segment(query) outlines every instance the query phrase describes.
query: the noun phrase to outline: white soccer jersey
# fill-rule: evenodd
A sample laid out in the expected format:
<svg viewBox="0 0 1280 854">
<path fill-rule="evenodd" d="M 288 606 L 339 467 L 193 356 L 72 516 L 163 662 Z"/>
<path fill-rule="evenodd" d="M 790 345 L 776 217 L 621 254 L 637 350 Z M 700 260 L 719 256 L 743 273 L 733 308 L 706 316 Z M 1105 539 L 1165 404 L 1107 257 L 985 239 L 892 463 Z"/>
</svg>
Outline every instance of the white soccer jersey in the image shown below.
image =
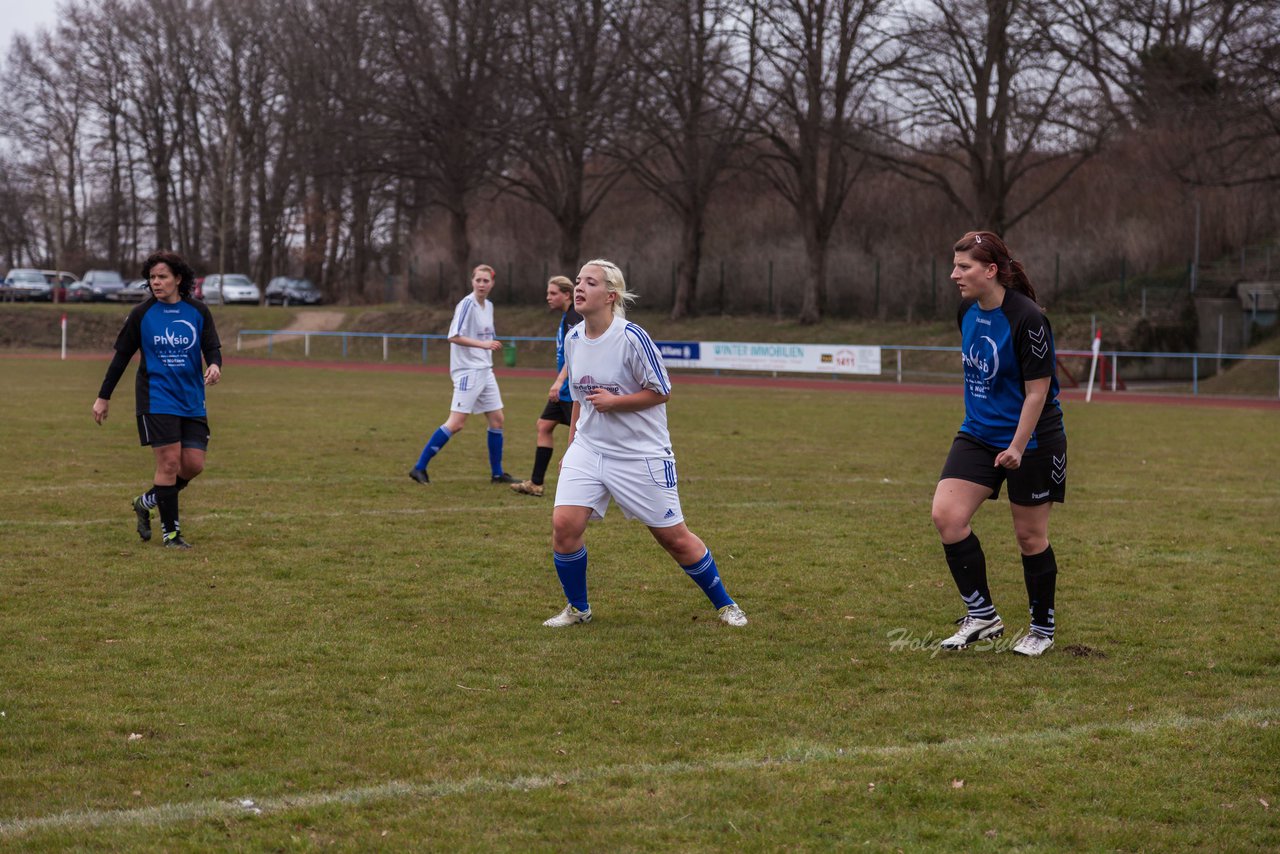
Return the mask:
<svg viewBox="0 0 1280 854">
<path fill-rule="evenodd" d="M 484 341 L 495 340 L 493 301 L 486 299 L 483 306 L 476 300 L 474 294 L 468 294 L 457 305 L 448 333 L 448 337 L 462 336 Z M 450 344 L 450 372 L 492 369 L 492 351 L 473 347 Z"/>
<path fill-rule="evenodd" d="M 670 380 L 661 356 L 649 335 L 641 327 L 616 316 L 605 334 L 594 340 L 586 338 L 585 321 L 575 326 L 565 338 L 565 359 L 569 369 L 570 392 L 574 401 L 581 406 L 575 440 L 601 456 L 632 459 L 673 456 L 668 430 L 665 404 L 633 412 L 597 412 L 585 398 L 594 388 L 601 388 L 623 396 L 648 388 L 664 395 L 671 392 Z"/>
</svg>

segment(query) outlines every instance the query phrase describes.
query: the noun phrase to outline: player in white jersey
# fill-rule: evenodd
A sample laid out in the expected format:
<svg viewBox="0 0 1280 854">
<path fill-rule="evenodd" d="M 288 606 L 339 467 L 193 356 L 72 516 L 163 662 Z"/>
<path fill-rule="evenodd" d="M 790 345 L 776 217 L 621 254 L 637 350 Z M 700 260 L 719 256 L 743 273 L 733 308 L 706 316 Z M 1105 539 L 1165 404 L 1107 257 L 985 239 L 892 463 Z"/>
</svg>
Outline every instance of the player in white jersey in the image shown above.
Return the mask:
<svg viewBox="0 0 1280 854">
<path fill-rule="evenodd" d="M 502 344 L 495 336 L 493 304 L 488 298 L 496 277 L 492 267 L 480 264 L 472 271 L 472 292 L 458 303 L 448 333 L 450 345 L 450 370 L 454 388 L 450 414 L 446 422 L 433 433 L 424 448 L 417 463 L 409 473 L 410 478 L 421 484 L 428 484 L 427 464 L 464 425 L 469 414 L 483 412 L 489 422 L 487 439 L 492 484 L 513 483 L 517 480 L 502 469 L 504 412 L 502 399 L 492 367 L 492 353 L 501 349 Z"/>
<path fill-rule="evenodd" d="M 562 459 L 553 515 L 553 560 L 568 603 L 561 612 L 543 623 L 550 628 L 590 622 L 592 615 L 586 592 L 587 551 L 584 540 L 588 520 L 603 518 L 611 500 L 616 501 L 626 518 L 639 519 L 711 600 L 723 622 L 732 626 L 746 626 L 747 616 L 726 592 L 710 549 L 685 525 L 677 488 L 676 464 L 668 434 L 665 405 L 671 393 L 670 379 L 656 347 L 644 329 L 625 320 L 625 302 L 635 296 L 627 292 L 621 271 L 611 262 L 595 259 L 582 267 L 574 291 L 575 308 L 585 319 L 566 335 L 565 356 L 573 404 L 569 446 Z"/>
</svg>

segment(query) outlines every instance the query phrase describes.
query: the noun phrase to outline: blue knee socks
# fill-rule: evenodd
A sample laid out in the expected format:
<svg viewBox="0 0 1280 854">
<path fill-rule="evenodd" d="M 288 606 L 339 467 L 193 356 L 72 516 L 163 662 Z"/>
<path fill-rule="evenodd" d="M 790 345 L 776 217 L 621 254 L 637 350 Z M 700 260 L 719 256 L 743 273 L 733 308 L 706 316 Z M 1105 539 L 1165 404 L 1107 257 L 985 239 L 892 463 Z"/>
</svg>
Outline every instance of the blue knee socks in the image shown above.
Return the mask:
<svg viewBox="0 0 1280 854">
<path fill-rule="evenodd" d="M 734 603 L 733 599 L 728 595 L 721 581 L 715 560 L 708 549 L 701 560 L 693 564 L 682 567 L 689 576 L 703 591 L 711 601 L 714 607 L 718 609 Z"/>
<path fill-rule="evenodd" d="M 431 436 L 424 448 L 417 463 L 416 468 L 420 470 L 426 470 L 427 464 L 442 448 L 451 438 L 452 434 L 443 424 Z"/>
<path fill-rule="evenodd" d="M 568 602 L 581 611 L 589 610 L 586 575 L 587 571 L 587 550 L 585 546 L 571 555 L 553 552 L 555 568 Z"/>
<path fill-rule="evenodd" d="M 492 475 L 497 478 L 503 474 L 502 462 L 503 452 L 503 430 L 490 428 L 487 435 L 489 458 Z"/>
</svg>

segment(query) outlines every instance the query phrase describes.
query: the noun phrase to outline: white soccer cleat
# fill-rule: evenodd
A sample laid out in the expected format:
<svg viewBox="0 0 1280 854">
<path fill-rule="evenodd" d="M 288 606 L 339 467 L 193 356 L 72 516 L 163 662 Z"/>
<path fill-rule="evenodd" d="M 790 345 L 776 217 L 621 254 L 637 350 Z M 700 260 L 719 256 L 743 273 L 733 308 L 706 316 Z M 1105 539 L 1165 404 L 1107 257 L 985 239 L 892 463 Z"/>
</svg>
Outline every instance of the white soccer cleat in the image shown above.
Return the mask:
<svg viewBox="0 0 1280 854">
<path fill-rule="evenodd" d="M 959 628 L 953 635 L 940 642 L 940 648 L 948 650 L 962 650 L 974 643 L 989 638 L 1000 637 L 1005 629 L 999 616 L 989 619 L 978 618 L 967 615 L 958 621 Z"/>
<path fill-rule="evenodd" d="M 735 603 L 723 607 L 718 610 L 718 616 L 721 621 L 728 625 L 736 627 L 742 627 L 747 625 L 748 621 L 747 617 L 741 608 Z"/>
<path fill-rule="evenodd" d="M 543 625 L 547 627 L 563 627 L 590 622 L 592 615 L 590 608 L 584 611 L 579 610 L 571 604 L 566 604 L 565 608 L 556 615 L 544 621 Z"/>
<path fill-rule="evenodd" d="M 1038 657 L 1051 648 L 1054 643 L 1053 639 L 1034 633 L 1030 633 L 1019 640 L 1012 650 L 1013 652 L 1030 657 Z"/>
</svg>

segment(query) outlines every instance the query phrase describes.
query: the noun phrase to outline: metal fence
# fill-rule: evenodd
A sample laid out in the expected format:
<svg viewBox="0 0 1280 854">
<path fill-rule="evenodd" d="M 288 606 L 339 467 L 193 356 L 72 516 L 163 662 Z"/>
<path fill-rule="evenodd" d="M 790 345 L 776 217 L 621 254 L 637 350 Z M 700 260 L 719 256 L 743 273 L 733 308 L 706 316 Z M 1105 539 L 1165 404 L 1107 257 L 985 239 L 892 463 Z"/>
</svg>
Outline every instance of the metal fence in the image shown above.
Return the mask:
<svg viewBox="0 0 1280 854">
<path fill-rule="evenodd" d="M 1122 386 L 1121 360 L 1144 359 L 1171 360 L 1188 363 L 1192 396 L 1199 396 L 1201 378 L 1210 365 L 1215 373 L 1220 372 L 1224 363 L 1233 361 L 1271 363 L 1276 367 L 1276 398 L 1280 400 L 1280 356 L 1227 353 L 1202 353 L 1101 350 L 1099 354 L 1104 371 L 1096 378 L 1099 389 L 1119 390 Z M 380 341 L 382 361 L 390 361 L 392 342 L 420 342 L 420 362 L 428 362 L 429 341 L 447 342 L 447 335 L 406 333 L 293 331 L 285 330 L 241 330 L 237 335 L 236 350 L 242 351 L 245 336 L 265 336 L 267 356 L 275 356 L 275 345 L 281 340 L 296 342 L 301 339 L 303 357 L 312 358 L 312 339 L 341 341 L 341 359 L 351 359 L 352 341 Z M 910 354 L 960 354 L 960 348 L 955 346 L 879 345 L 881 350 L 894 354 L 891 369 L 887 360 L 880 376 L 900 384 L 909 379 L 953 379 L 960 376 L 959 371 L 937 370 L 936 358 L 922 360 L 933 364 L 911 364 Z M 554 344 L 555 339 L 547 337 L 503 336 L 505 361 L 510 367 L 516 364 L 520 344 Z M 1057 350 L 1057 357 L 1092 357 L 1092 350 Z"/>
</svg>

